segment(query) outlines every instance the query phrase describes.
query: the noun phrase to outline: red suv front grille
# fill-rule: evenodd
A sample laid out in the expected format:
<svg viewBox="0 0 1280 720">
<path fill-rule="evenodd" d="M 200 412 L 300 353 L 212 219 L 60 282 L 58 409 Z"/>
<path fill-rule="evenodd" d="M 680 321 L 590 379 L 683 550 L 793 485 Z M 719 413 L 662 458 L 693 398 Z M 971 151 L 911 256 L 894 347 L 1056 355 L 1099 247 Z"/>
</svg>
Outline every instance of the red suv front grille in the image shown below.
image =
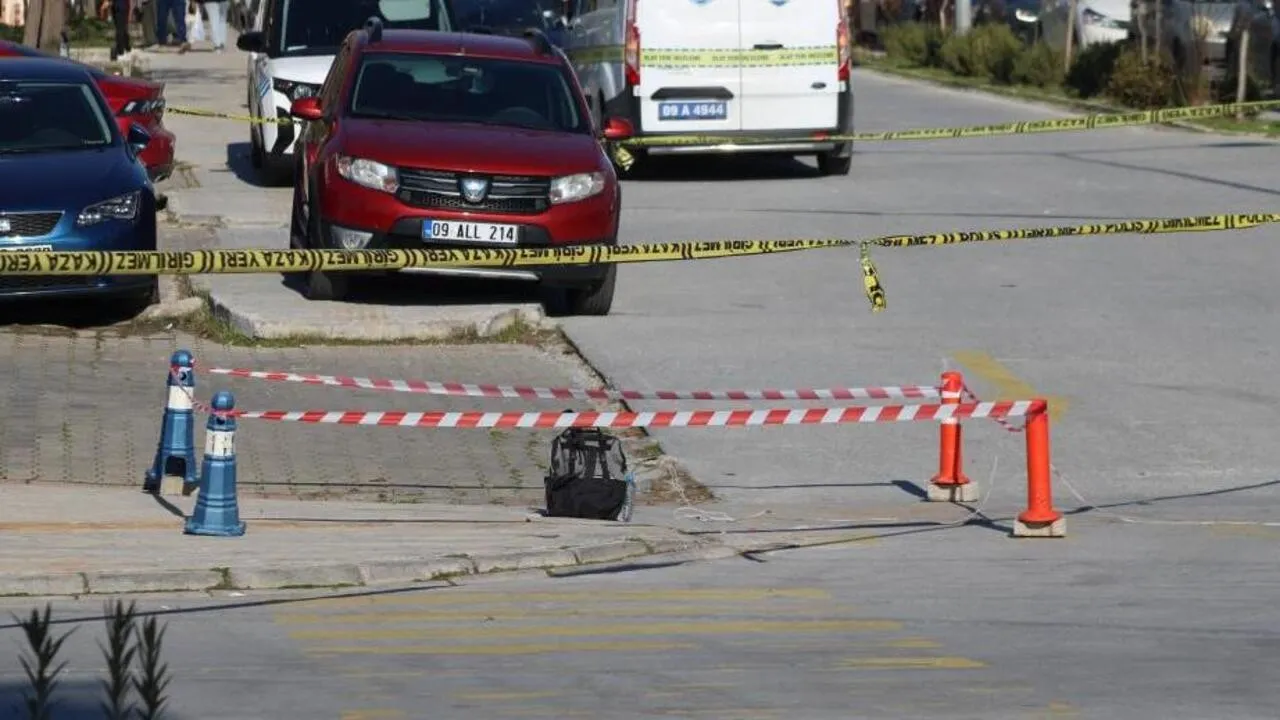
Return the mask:
<svg viewBox="0 0 1280 720">
<path fill-rule="evenodd" d="M 490 181 L 490 188 L 485 198 L 479 204 L 464 200 L 459 184 L 461 177 L 477 177 L 477 175 L 412 168 L 399 168 L 399 196 L 401 202 L 418 207 L 519 214 L 537 214 L 545 211 L 550 205 L 549 198 L 550 179 L 524 176 L 486 176 Z"/>
</svg>

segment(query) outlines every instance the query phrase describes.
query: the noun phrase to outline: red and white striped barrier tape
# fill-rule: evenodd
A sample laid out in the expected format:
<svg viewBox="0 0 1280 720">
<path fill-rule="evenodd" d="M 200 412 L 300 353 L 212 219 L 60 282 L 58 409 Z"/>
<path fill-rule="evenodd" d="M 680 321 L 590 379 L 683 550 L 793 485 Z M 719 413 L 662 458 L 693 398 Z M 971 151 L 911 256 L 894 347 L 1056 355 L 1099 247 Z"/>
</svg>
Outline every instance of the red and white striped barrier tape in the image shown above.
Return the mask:
<svg viewBox="0 0 1280 720">
<path fill-rule="evenodd" d="M 1007 431 L 1013 433 L 1018 433 L 1023 432 L 1024 428 L 1011 423 L 1003 417 L 991 417 L 991 419 Z M 963 398 L 966 402 L 979 403 L 982 402 L 975 393 L 971 391 L 967 384 L 962 387 L 962 394 Z"/>
<path fill-rule="evenodd" d="M 1047 405 L 1041 400 L 989 402 L 951 405 L 917 405 L 795 409 L 662 411 L 652 412 L 477 412 L 337 411 L 233 411 L 229 414 L 239 418 L 302 423 L 377 426 L 451 428 L 515 428 L 544 429 L 579 427 L 635 428 L 640 427 L 718 427 L 908 422 L 941 420 L 951 418 L 998 418 L 1026 416 L 1044 412 Z"/>
<path fill-rule="evenodd" d="M 210 368 L 204 372 L 234 377 L 335 387 L 453 396 L 540 399 L 620 400 L 845 400 L 868 399 L 923 399 L 941 397 L 938 388 L 929 386 L 909 386 L 846 388 L 740 390 L 651 390 L 560 388 L 351 377 L 242 369 Z"/>
</svg>

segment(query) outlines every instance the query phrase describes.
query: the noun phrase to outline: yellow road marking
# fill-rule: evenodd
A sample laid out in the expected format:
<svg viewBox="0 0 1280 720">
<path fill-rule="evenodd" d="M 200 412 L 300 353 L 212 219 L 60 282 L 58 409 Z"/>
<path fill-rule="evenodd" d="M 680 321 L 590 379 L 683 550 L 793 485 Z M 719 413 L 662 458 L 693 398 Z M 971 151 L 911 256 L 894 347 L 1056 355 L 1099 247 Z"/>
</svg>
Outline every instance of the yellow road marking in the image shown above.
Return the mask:
<svg viewBox="0 0 1280 720">
<path fill-rule="evenodd" d="M 886 645 L 889 647 L 905 649 L 934 649 L 942 647 L 941 643 L 925 638 L 906 638 L 887 642 Z"/>
<path fill-rule="evenodd" d="M 689 716 L 710 715 L 720 718 L 732 717 L 736 720 L 747 720 L 751 718 L 757 718 L 761 720 L 778 717 L 781 711 L 768 709 L 750 708 L 738 708 L 734 709 L 720 708 L 704 708 L 700 709 L 677 709 L 658 713 L 664 716 L 673 715 L 683 717 Z"/>
<path fill-rule="evenodd" d="M 314 656 L 337 655 L 362 655 L 385 656 L 410 655 L 504 656 L 576 652 L 633 652 L 678 650 L 696 648 L 694 643 L 626 641 L 598 641 L 573 643 L 561 642 L 488 645 L 385 646 L 324 646 L 303 650 L 308 655 Z"/>
<path fill-rule="evenodd" d="M 807 650 L 832 647 L 832 641 L 828 638 L 814 638 L 792 641 L 768 637 L 733 639 L 725 641 L 726 645 L 745 647 L 756 647 L 779 650 Z M 839 643 L 840 647 L 915 649 L 936 649 L 941 647 L 940 643 L 924 638 L 905 638 L 870 642 L 863 641 Z"/>
<path fill-rule="evenodd" d="M 403 711 L 391 709 L 372 709 L 370 710 L 360 710 L 346 711 L 341 714 L 341 720 L 387 720 L 406 717 Z"/>
<path fill-rule="evenodd" d="M 972 350 L 952 352 L 952 358 L 967 370 L 995 388 L 997 396 L 993 398 L 983 397 L 984 401 L 999 400 L 1026 400 L 1042 398 L 1048 401 L 1051 421 L 1057 422 L 1068 409 L 1069 401 L 1063 396 L 1044 396 L 1034 387 L 1017 376 L 1007 367 L 985 352 Z"/>
<path fill-rule="evenodd" d="M 1041 711 L 1037 712 L 1037 717 L 1071 717 L 1078 716 L 1080 713 L 1078 709 L 1067 703 L 1054 701 Z"/>
<path fill-rule="evenodd" d="M 892 631 L 901 629 L 900 621 L 880 620 L 827 620 L 801 621 L 717 621 L 578 625 L 546 625 L 491 627 L 433 628 L 404 628 L 369 630 L 353 630 L 335 629 L 292 631 L 289 636 L 295 640 L 342 640 L 371 641 L 416 638 L 459 638 L 463 639 L 504 638 L 631 636 L 758 634 L 858 631 Z"/>
<path fill-rule="evenodd" d="M 464 692 L 454 693 L 453 697 L 460 700 L 473 701 L 516 701 L 560 697 L 563 693 L 556 691 L 527 691 L 521 692 L 511 691 L 505 692 L 494 691 L 490 692 Z"/>
<path fill-rule="evenodd" d="M 854 669 L 973 669 L 986 667 L 985 663 L 965 657 L 955 657 L 940 656 L 936 657 L 891 657 L 869 658 L 847 658 L 840 663 L 843 668 Z"/>
<path fill-rule="evenodd" d="M 580 605 L 559 609 L 507 609 L 487 611 L 465 610 L 442 610 L 415 612 L 349 613 L 283 613 L 273 616 L 274 622 L 284 625 L 383 625 L 401 623 L 506 620 L 549 617 L 617 617 L 623 615 L 636 617 L 651 616 L 695 616 L 704 615 L 727 616 L 769 616 L 802 614 L 803 608 L 794 605 L 751 608 L 710 605 L 650 605 L 629 607 L 617 602 L 605 602 L 593 608 Z M 824 606 L 823 613 L 853 608 Z"/>
<path fill-rule="evenodd" d="M 1216 525 L 1210 527 L 1211 534 L 1222 535 L 1251 537 L 1261 539 L 1280 539 L 1280 527 L 1276 527 L 1257 525 Z"/>
<path fill-rule="evenodd" d="M 505 716 L 530 717 L 555 717 L 559 718 L 570 717 L 598 717 L 599 711 L 579 709 L 565 709 L 551 706 L 526 705 L 519 707 L 486 707 L 484 712 Z"/>
<path fill-rule="evenodd" d="M 832 598 L 827 591 L 816 588 L 757 588 L 747 589 L 714 588 L 708 589 L 652 590 L 624 591 L 536 592 L 515 594 L 508 592 L 472 592 L 440 589 L 409 593 L 397 593 L 384 595 L 319 598 L 296 603 L 301 606 L 343 607 L 365 605 L 457 605 L 472 606 L 492 603 L 526 606 L 530 603 L 542 602 L 607 601 L 677 601 L 681 600 L 731 602 L 778 599 L 799 599 L 824 600 Z"/>
</svg>

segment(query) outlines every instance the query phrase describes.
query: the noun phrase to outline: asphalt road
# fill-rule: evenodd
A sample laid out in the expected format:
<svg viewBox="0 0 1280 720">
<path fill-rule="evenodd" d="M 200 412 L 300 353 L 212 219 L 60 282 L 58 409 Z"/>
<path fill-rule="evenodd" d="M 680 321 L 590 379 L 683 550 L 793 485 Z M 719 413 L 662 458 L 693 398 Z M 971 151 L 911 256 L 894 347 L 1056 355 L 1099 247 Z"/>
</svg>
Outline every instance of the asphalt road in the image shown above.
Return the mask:
<svg viewBox="0 0 1280 720">
<path fill-rule="evenodd" d="M 565 327 L 587 357 L 618 386 L 697 388 L 912 384 L 934 381 L 944 367 L 962 369 L 984 399 L 1048 396 L 1059 412 L 1054 425 L 1054 459 L 1060 471 L 1093 502 L 1108 503 L 1218 491 L 1212 498 L 1158 503 L 1167 516 L 1244 518 L 1266 514 L 1258 499 L 1274 499 L 1277 477 L 1270 444 L 1277 415 L 1273 376 L 1280 319 L 1273 277 L 1280 258 L 1274 227 L 1228 234 L 1098 237 L 880 251 L 875 255 L 888 296 L 888 311 L 869 314 L 854 251 L 830 251 L 696 263 L 623 266 L 614 314 L 604 319 L 571 319 Z M 1274 172 L 1280 149 L 1275 143 L 1165 129 L 1119 129 L 1094 132 L 961 140 L 861 144 L 850 177 L 830 180 L 795 162 L 668 161 L 624 187 L 625 241 L 740 238 L 867 237 L 887 234 L 1074 224 L 1139 217 L 1273 211 L 1280 188 Z M 727 500 L 757 507 L 822 504 L 830 510 L 909 500 L 900 482 L 925 483 L 936 469 L 935 427 L 917 426 L 659 431 L 663 445 Z M 858 71 L 855 78 L 857 130 L 949 126 L 1052 117 L 1057 111 L 972 93 L 948 91 Z M 1024 470 L 1021 440 L 985 422 L 968 426 L 968 473 L 979 481 L 995 474 L 1000 485 L 990 502 L 1017 505 Z"/>
<path fill-rule="evenodd" d="M 421 587 L 345 596 L 258 593 L 213 599 L 144 596 L 139 606 L 168 622 L 164 658 L 173 673 L 170 720 L 433 720 L 554 717 L 832 720 L 836 718 L 990 719 L 1073 718 L 1272 718 L 1280 698 L 1274 564 L 1249 558 L 1273 555 L 1279 534 L 1229 533 L 1209 529 L 1149 528 L 1136 537 L 1099 525 L 1069 542 L 1016 542 L 979 527 L 901 534 L 841 547 L 767 555 L 759 562 L 737 559 L 634 572 L 553 579 L 525 576 L 454 587 Z M 93 642 L 104 634 L 97 620 L 81 623 L 67 644 L 64 700 L 69 708 L 92 708 L 103 663 Z M 20 684 L 17 631 L 7 624 L 0 632 L 0 706 L 9 707 Z M 99 600 L 58 603 L 59 619 L 101 617 Z M 9 598 L 0 609 L 24 614 L 37 600 Z M 64 718 L 101 717 L 88 711 Z"/>
</svg>

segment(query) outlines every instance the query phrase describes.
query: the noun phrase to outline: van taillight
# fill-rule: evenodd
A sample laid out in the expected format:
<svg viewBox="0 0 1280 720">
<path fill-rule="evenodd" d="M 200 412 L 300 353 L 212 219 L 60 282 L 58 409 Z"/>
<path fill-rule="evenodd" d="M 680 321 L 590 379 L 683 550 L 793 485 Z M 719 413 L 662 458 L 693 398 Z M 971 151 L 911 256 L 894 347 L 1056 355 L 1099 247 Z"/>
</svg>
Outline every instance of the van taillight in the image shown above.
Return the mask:
<svg viewBox="0 0 1280 720">
<path fill-rule="evenodd" d="M 848 23 L 843 0 L 837 0 L 839 21 L 837 28 L 838 72 L 838 80 L 845 83 L 850 79 L 851 59 L 851 46 L 849 34 Z"/>
<path fill-rule="evenodd" d="M 630 3 L 627 16 L 624 52 L 625 74 L 625 81 L 628 86 L 638 86 L 640 82 L 640 37 L 636 21 L 636 6 L 639 0 L 634 0 Z"/>
</svg>

